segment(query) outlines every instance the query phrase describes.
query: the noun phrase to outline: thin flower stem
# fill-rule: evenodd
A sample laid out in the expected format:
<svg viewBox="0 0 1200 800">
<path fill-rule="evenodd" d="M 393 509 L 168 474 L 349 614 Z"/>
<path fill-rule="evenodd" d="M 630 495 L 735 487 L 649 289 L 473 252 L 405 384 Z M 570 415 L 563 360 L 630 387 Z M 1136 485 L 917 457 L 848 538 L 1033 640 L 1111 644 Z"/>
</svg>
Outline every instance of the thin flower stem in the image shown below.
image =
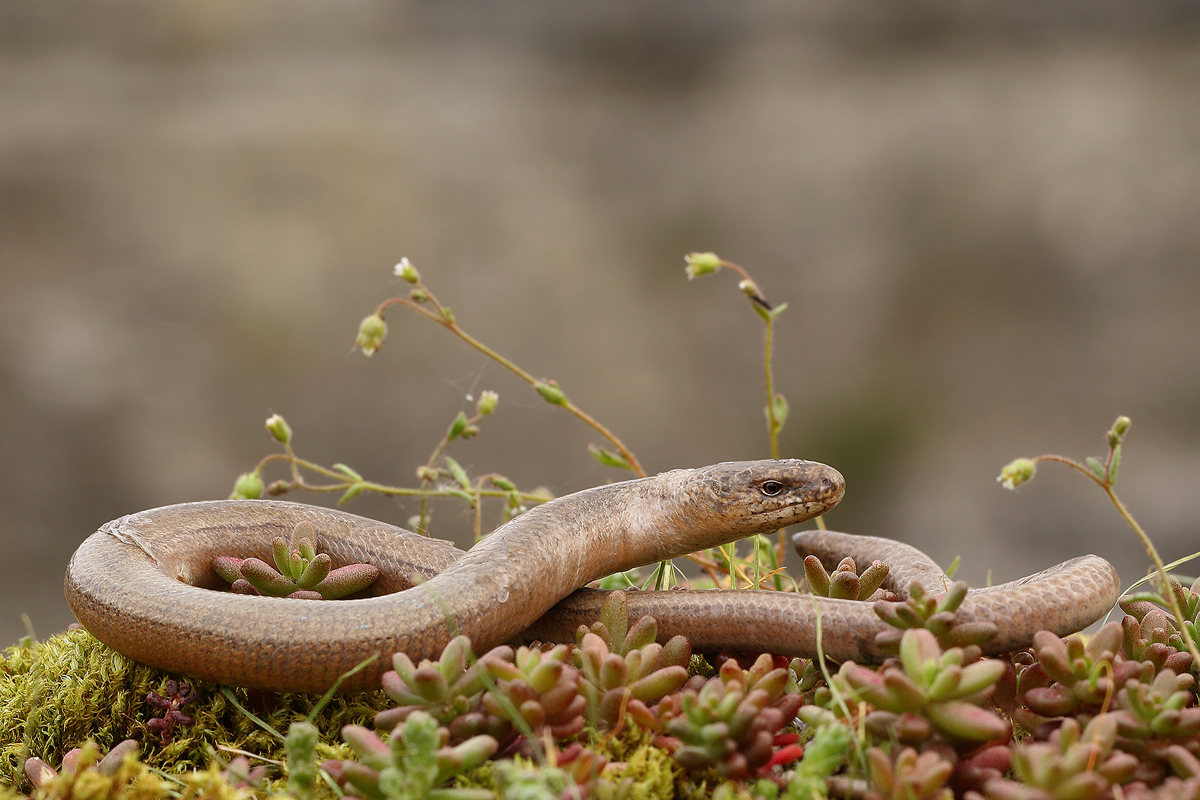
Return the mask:
<svg viewBox="0 0 1200 800">
<path fill-rule="evenodd" d="M 1163 593 L 1168 601 L 1179 624 L 1181 636 L 1198 669 L 1200 667 L 1200 653 L 1187 628 L 1181 606 L 1168 581 L 1165 566 L 1154 544 L 1113 490 L 1110 483 L 1098 481 L 1118 511 L 1141 540 L 1152 560 L 1163 584 Z"/>
<path fill-rule="evenodd" d="M 721 266 L 728 268 L 738 273 L 744 281 L 748 281 L 752 284 L 757 285 L 746 270 L 736 263 L 722 259 L 720 262 Z M 765 299 L 760 294 L 758 297 L 758 302 L 763 305 L 769 307 Z"/>
<path fill-rule="evenodd" d="M 284 460 L 289 461 L 295 471 L 292 484 L 289 488 L 301 489 L 318 493 L 340 492 L 356 485 L 364 486 L 363 490 L 389 496 L 436 497 L 462 497 L 462 489 L 433 489 L 391 486 L 368 481 L 357 481 L 347 480 L 345 475 L 292 455 L 277 453 L 264 457 L 256 466 L 255 471 L 260 471 L 270 462 Z M 300 467 L 331 478 L 339 479 L 337 484 L 314 484 L 307 482 L 299 472 Z M 497 489 L 482 489 L 477 492 L 479 496 L 491 498 L 507 497 L 512 493 Z M 518 492 L 518 497 L 525 502 L 544 502 L 546 498 L 542 495 Z"/>
<path fill-rule="evenodd" d="M 390 306 L 398 304 L 406 306 L 420 313 L 456 334 L 465 342 L 509 370 L 532 386 L 536 386 L 540 381 L 521 367 L 470 335 L 458 325 L 432 293 L 422 285 L 418 285 L 429 297 L 429 303 L 436 309 L 436 313 L 407 298 L 392 298 L 382 303 L 375 312 L 380 315 Z M 646 477 L 646 473 L 635 456 L 616 435 L 611 432 L 608 428 L 567 399 L 562 405 L 563 408 L 594 429 L 614 446 L 639 477 Z"/>
<path fill-rule="evenodd" d="M 1084 474 L 1104 491 L 1119 513 L 1141 541 L 1154 564 L 1162 584 L 1162 592 L 1178 622 L 1181 635 L 1188 651 L 1192 655 L 1194 667 L 1200 668 L 1200 651 L 1188 631 L 1182 609 L 1175 594 L 1171 589 L 1165 566 L 1153 542 L 1114 491 L 1112 481 L 1100 478 L 1082 464 L 1068 457 L 1050 454 L 1031 459 L 1035 462 L 1048 461 L 1064 464 Z M 1105 474 L 1109 474 L 1109 468 L 1113 458 L 1112 448 L 1105 462 Z"/>
<path fill-rule="evenodd" d="M 425 465 L 426 470 L 435 470 L 438 459 L 443 455 L 451 440 L 451 433 L 456 422 L 452 421 L 442 439 L 435 448 Z M 428 526 L 428 495 L 421 498 L 418 510 L 418 527 L 423 530 Z M 467 420 L 466 426 L 474 425 L 481 421 L 484 415 L 479 413 Z M 432 480 L 422 478 L 422 488 L 427 487 Z M 478 534 L 475 541 L 479 540 Z"/>
<path fill-rule="evenodd" d="M 1097 484 L 1104 488 L 1104 483 L 1092 472 L 1087 467 L 1071 458 L 1059 455 L 1049 454 L 1036 457 L 1032 460 L 1035 464 L 1044 461 L 1049 461 L 1066 465 L 1080 472 Z"/>
<path fill-rule="evenodd" d="M 721 259 L 720 266 L 733 270 L 745 281 L 756 288 L 754 296 L 750 297 L 751 301 L 768 310 L 767 314 L 760 312 L 765 324 L 764 351 L 764 373 L 767 405 L 766 409 L 771 459 L 779 460 L 778 434 L 780 427 L 775 400 L 773 369 L 773 355 L 774 321 L 776 314 L 769 312 L 770 305 L 757 288 L 757 284 L 743 267 L 733 262 Z M 777 558 L 782 560 L 786 552 L 785 530 L 779 530 L 776 548 Z M 813 519 L 815 524 L 819 530 L 826 530 L 827 526 L 822 515 Z"/>
<path fill-rule="evenodd" d="M 773 318 L 768 318 L 765 323 L 764 367 L 767 402 L 767 411 L 771 457 L 777 461 L 779 457 L 778 438 L 779 427 L 776 409 L 773 375 Z"/>
<path fill-rule="evenodd" d="M 474 542 L 477 543 L 483 538 L 482 527 L 482 509 L 483 483 L 484 477 L 476 482 L 474 494 Z"/>
<path fill-rule="evenodd" d="M 454 318 L 427 287 L 419 282 L 416 288 L 422 292 L 434 311 L 408 298 L 397 297 L 387 300 L 380 304 L 376 311 L 379 316 L 391 305 L 402 305 L 420 313 L 432 321 L 448 329 L 472 347 L 503 366 L 536 389 L 540 381 L 518 365 L 469 334 L 457 324 Z M 577 406 L 567 397 L 560 405 L 567 411 L 592 428 L 612 444 L 638 477 L 646 477 L 647 473 L 631 450 L 603 424 Z M 699 557 L 689 553 L 687 559 L 700 563 Z M 666 575 L 667 561 L 660 565 L 661 574 Z M 420 518 L 424 520 L 425 504 L 423 499 Z"/>
</svg>

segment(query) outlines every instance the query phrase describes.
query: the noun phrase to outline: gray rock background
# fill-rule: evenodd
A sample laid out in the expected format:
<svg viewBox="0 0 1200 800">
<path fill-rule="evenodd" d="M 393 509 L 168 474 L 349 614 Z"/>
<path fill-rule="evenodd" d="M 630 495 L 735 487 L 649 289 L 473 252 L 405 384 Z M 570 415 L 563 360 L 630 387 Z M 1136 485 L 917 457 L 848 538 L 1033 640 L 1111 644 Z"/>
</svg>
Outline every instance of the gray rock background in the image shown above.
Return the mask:
<svg viewBox="0 0 1200 800">
<path fill-rule="evenodd" d="M 749 268 L 772 301 L 790 303 L 778 326 L 777 377 L 792 405 L 783 450 L 839 466 L 850 487 L 830 526 L 903 538 L 946 562 L 961 553 L 967 580 L 1007 580 L 1085 551 L 1107 555 L 1130 581 L 1145 570 L 1146 556 L 1096 487 L 1054 466 L 1014 494 L 999 489 L 994 476 L 1016 455 L 1102 455 L 1104 432 L 1119 412 L 1134 418 L 1119 489 L 1169 559 L 1200 549 L 1200 53 L 1196 6 L 1182 3 L 955 3 L 807 2 L 795 3 L 635 2 L 606 4 L 423 2 L 124 2 L 101 5 L 50 1 L 0 6 L 0 537 L 9 571 L 0 583 L 0 644 L 17 639 L 26 612 L 41 636 L 70 622 L 60 583 L 71 550 L 102 522 L 135 509 L 227 495 L 235 476 L 274 449 L 261 424 L 274 411 L 291 421 L 301 454 L 326 464 L 342 460 L 381 482 L 408 483 L 451 419 L 485 388 L 500 392 L 500 408 L 479 437 L 450 451 L 465 465 L 564 493 L 620 477 L 586 456 L 591 433 L 443 331 L 407 312 L 390 313 L 391 338 L 372 360 L 351 350 L 359 319 L 402 287 L 389 269 L 407 255 L 466 328 L 538 375 L 557 378 L 572 398 L 620 433 L 651 471 L 765 455 L 759 325 L 728 273 L 686 282 L 682 254 L 711 249 Z M 412 510 L 392 500 L 360 497 L 349 510 L 402 523 Z M 435 510 L 435 533 L 464 541 L 470 520 L 456 505 Z"/>
</svg>

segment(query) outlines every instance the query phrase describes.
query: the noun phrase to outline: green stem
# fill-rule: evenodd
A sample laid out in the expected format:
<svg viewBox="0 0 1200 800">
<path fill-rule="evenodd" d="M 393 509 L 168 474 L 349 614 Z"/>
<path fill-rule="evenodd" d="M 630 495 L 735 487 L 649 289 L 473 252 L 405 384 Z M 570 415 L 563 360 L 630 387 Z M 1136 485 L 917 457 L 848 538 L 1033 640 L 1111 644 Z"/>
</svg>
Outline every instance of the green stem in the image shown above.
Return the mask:
<svg viewBox="0 0 1200 800">
<path fill-rule="evenodd" d="M 290 462 L 293 468 L 293 488 L 320 493 L 327 493 L 344 491 L 354 485 L 362 485 L 365 491 L 370 491 L 389 496 L 436 497 L 461 497 L 461 489 L 445 490 L 391 486 L 368 481 L 347 481 L 345 475 L 292 455 L 276 453 L 264 457 L 255 468 L 258 472 L 267 464 L 273 461 L 286 460 Z M 300 467 L 327 477 L 338 479 L 339 483 L 322 485 L 308 483 L 299 472 Z M 510 492 L 497 489 L 481 490 L 476 493 L 487 498 L 508 497 Z M 524 502 L 540 503 L 545 501 L 545 497 L 537 494 L 518 492 L 518 497 Z"/>
<path fill-rule="evenodd" d="M 1165 566 L 1153 542 L 1114 491 L 1112 481 L 1101 479 L 1083 465 L 1067 457 L 1056 455 L 1044 455 L 1033 459 L 1035 463 L 1042 461 L 1050 461 L 1064 464 L 1084 474 L 1104 491 L 1119 513 L 1140 539 L 1154 564 L 1162 584 L 1162 592 L 1178 622 L 1181 635 L 1188 651 L 1193 656 L 1193 669 L 1200 669 L 1200 653 L 1187 628 L 1183 611 L 1175 594 L 1171 589 Z M 1111 449 L 1109 457 L 1106 461 L 1106 470 L 1112 459 Z"/>
<path fill-rule="evenodd" d="M 765 322 L 764 366 L 769 434 L 771 457 L 777 461 L 779 457 L 778 438 L 778 421 L 774 399 L 775 395 L 773 385 L 773 318 L 768 318 Z"/>
<path fill-rule="evenodd" d="M 540 381 L 521 367 L 473 337 L 460 327 L 426 287 L 418 285 L 429 296 L 429 303 L 436 309 L 436 313 L 407 298 L 392 298 L 382 303 L 375 312 L 380 315 L 391 305 L 404 305 L 420 313 L 456 334 L 465 342 L 509 370 L 532 386 L 536 386 Z M 646 473 L 633 453 L 607 427 L 575 405 L 568 399 L 562 404 L 563 408 L 591 427 L 612 444 L 630 465 L 639 477 L 646 477 Z"/>
<path fill-rule="evenodd" d="M 451 440 L 451 432 L 454 427 L 454 422 L 452 421 L 442 439 L 435 448 L 425 465 L 428 470 L 435 470 L 438 459 L 443 455 Z M 421 498 L 418 511 L 419 528 L 423 531 L 428 527 L 428 519 L 427 515 L 428 505 L 428 496 Z M 475 416 L 467 420 L 467 426 L 477 424 L 483 417 L 483 414 L 476 414 Z M 422 488 L 426 487 L 432 481 L 422 479 Z M 478 534 L 475 541 L 479 540 Z"/>
<path fill-rule="evenodd" d="M 1194 661 L 1195 668 L 1200 669 L 1200 653 L 1187 628 L 1184 615 L 1175 593 L 1171 589 L 1164 564 L 1152 541 L 1113 490 L 1110 482 L 1100 482 L 1109 498 L 1122 516 L 1141 540 L 1152 560 L 1163 585 L 1163 593 L 1179 623 L 1181 636 Z"/>
</svg>

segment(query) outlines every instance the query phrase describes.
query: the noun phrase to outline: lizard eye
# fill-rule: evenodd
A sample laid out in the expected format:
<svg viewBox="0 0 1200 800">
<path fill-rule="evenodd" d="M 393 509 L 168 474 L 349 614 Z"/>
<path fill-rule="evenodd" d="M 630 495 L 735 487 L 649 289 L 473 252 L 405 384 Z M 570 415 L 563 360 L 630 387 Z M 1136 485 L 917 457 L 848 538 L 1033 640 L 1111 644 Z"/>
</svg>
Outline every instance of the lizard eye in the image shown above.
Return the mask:
<svg viewBox="0 0 1200 800">
<path fill-rule="evenodd" d="M 780 481 L 774 480 L 766 480 L 761 483 L 759 487 L 760 491 L 765 495 L 773 497 L 783 491 L 784 486 Z"/>
</svg>

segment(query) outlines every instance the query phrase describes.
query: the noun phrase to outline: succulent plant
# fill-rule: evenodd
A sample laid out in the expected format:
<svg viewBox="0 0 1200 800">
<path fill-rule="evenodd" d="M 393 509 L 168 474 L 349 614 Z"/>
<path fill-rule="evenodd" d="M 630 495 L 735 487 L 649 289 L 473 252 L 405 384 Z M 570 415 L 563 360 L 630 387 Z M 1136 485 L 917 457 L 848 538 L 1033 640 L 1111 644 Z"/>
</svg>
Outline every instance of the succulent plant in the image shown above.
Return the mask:
<svg viewBox="0 0 1200 800">
<path fill-rule="evenodd" d="M 239 755 L 230 761 L 221 771 L 221 777 L 229 785 L 235 788 L 263 789 L 269 769 L 264 764 L 252 768 L 249 761 L 245 756 Z"/>
<path fill-rule="evenodd" d="M 315 525 L 303 520 L 294 527 L 289 541 L 280 536 L 273 539 L 273 553 L 274 567 L 257 558 L 242 559 L 229 556 L 220 556 L 213 559 L 213 569 L 230 584 L 233 592 L 299 599 L 338 599 L 368 587 L 379 577 L 379 570 L 370 564 L 352 564 L 333 569 L 330 555 L 316 552 L 313 542 L 316 537 Z"/>
<path fill-rule="evenodd" d="M 1148 661 L 1153 664 L 1156 671 L 1167 667 L 1178 673 L 1190 671 L 1193 660 L 1191 654 L 1182 649 L 1182 641 L 1171 615 L 1157 607 L 1134 607 L 1141 612 L 1140 618 L 1127 613 L 1121 621 L 1123 636 L 1122 648 L 1128 658 L 1138 661 Z"/>
<path fill-rule="evenodd" d="M 1171 745 L 1165 754 L 1175 774 L 1164 779 L 1162 783 L 1153 788 L 1143 781 L 1132 781 L 1122 787 L 1125 800 L 1200 800 L 1200 759 L 1180 745 Z"/>
<path fill-rule="evenodd" d="M 1106 699 L 1130 679 L 1149 680 L 1153 674 L 1153 664 L 1123 659 L 1119 656 L 1124 635 L 1120 624 L 1114 622 L 1104 626 L 1087 641 L 1077 635 L 1064 640 L 1049 631 L 1040 631 L 1034 635 L 1033 648 L 1037 662 L 1020 672 L 1017 698 L 1032 712 L 1043 717 L 1057 717 L 1078 714 L 1092 715 L 1099 712 Z M 1022 726 L 1032 730 L 1040 720 L 1018 716 Z"/>
<path fill-rule="evenodd" d="M 529 728 L 535 731 L 545 728 L 552 737 L 558 739 L 572 736 L 583 729 L 586 700 L 578 691 L 578 673 L 570 663 L 569 647 L 560 645 L 544 652 L 535 648 L 520 647 L 516 651 L 504 646 L 493 649 L 478 662 L 495 682 L 482 696 L 482 710 L 493 718 L 516 724 L 515 711 Z"/>
<path fill-rule="evenodd" d="M 1184 588 L 1180 580 L 1173 576 L 1169 576 L 1168 581 L 1170 591 L 1178 601 L 1185 618 L 1185 624 L 1189 622 L 1195 624 L 1200 618 L 1200 578 L 1196 579 L 1189 588 Z M 1168 606 L 1163 597 L 1152 593 L 1122 598 L 1119 603 L 1126 612 L 1140 619 L 1142 615 L 1140 609 L 1148 605 Z"/>
<path fill-rule="evenodd" d="M 342 729 L 342 737 L 358 756 L 358 760 L 327 761 L 322 766 L 340 785 L 367 800 L 419 800 L 424 797 L 433 800 L 490 800 L 494 795 L 488 790 L 438 788 L 456 774 L 475 768 L 487 760 L 498 749 L 496 740 L 487 735 L 478 736 L 452 747 L 448 745 L 449 731 L 439 726 L 432 716 L 422 711 L 415 711 L 393 730 L 388 743 L 367 728 L 349 724 Z"/>
<path fill-rule="evenodd" d="M 421 710 L 432 715 L 440 724 L 451 727 L 452 740 L 461 741 L 483 731 L 458 735 L 453 727 L 454 720 L 475 710 L 480 703 L 484 685 L 476 667 L 467 636 L 457 636 L 448 643 L 437 662 L 422 660 L 419 665 L 414 665 L 407 655 L 399 652 L 393 655 L 393 669 L 382 676 L 382 690 L 399 706 L 378 713 L 373 721 L 378 729 L 390 730 L 414 711 Z"/>
<path fill-rule="evenodd" d="M 1117 693 L 1116 701 L 1117 709 L 1108 715 L 1117 721 L 1117 747 L 1138 757 L 1140 762 L 1136 778 L 1158 782 L 1165 772 L 1167 758 L 1166 751 L 1173 746 L 1183 745 L 1200 750 L 1200 708 L 1192 706 L 1194 678 L 1189 674 L 1176 675 L 1170 668 L 1163 668 L 1150 683 L 1129 680 Z"/>
<path fill-rule="evenodd" d="M 995 623 L 981 620 L 959 621 L 956 613 L 968 594 L 968 585 L 961 581 L 953 583 L 945 594 L 931 597 L 920 584 L 914 581 L 909 588 L 909 597 L 901 602 L 880 601 L 875 603 L 875 610 L 878 616 L 892 628 L 876 634 L 875 645 L 886 653 L 897 654 L 904 631 L 912 629 L 926 629 L 933 633 L 941 648 L 964 647 L 964 663 L 973 662 L 980 657 L 979 646 L 993 638 L 999 630 Z"/>
<path fill-rule="evenodd" d="M 809 659 L 798 657 L 792 659 L 789 663 L 789 668 L 794 680 L 794 684 L 789 684 L 789 690 L 801 695 L 805 704 L 817 702 L 817 698 L 823 696 L 828 697 L 828 689 L 824 682 L 824 675 L 816 659 Z"/>
<path fill-rule="evenodd" d="M 165 685 L 166 696 L 153 692 L 147 693 L 146 702 L 164 712 L 162 717 L 152 718 L 146 722 L 146 726 L 159 735 L 164 746 L 169 743 L 177 725 L 187 727 L 194 723 L 194 718 L 180 710 L 183 706 L 196 700 L 200 692 L 192 688 L 190 684 L 168 679 Z"/>
<path fill-rule="evenodd" d="M 586 701 L 578 692 L 578 672 L 569 662 L 569 649 L 563 644 L 547 652 L 529 648 L 497 647 L 472 663 L 469 640 L 463 635 L 449 642 L 438 662 L 424 660 L 417 666 L 403 653 L 393 655 L 394 670 L 383 674 L 383 691 L 400 706 L 376 714 L 375 727 L 388 730 L 416 711 L 428 712 L 441 724 L 448 727 L 453 742 L 460 742 L 482 734 L 490 735 L 503 745 L 515 739 L 522 723 L 530 729 L 548 728 L 552 736 L 561 738 L 575 734 L 585 725 L 582 716 Z"/>
<path fill-rule="evenodd" d="M 889 571 L 888 567 L 878 560 L 874 561 L 859 576 L 854 558 L 844 557 L 831 574 L 826 572 L 819 558 L 814 555 L 805 556 L 803 564 L 807 581 L 812 594 L 832 598 L 867 601 L 872 600 L 883 600 L 896 597 L 880 588 Z"/>
<path fill-rule="evenodd" d="M 825 713 L 820 722 L 814 719 L 810 725 L 815 731 L 803 750 L 803 758 L 795 764 L 784 790 L 783 797 L 799 800 L 826 797 L 830 781 L 838 780 L 830 778 L 842 765 L 854 741 L 851 731 L 835 719 L 832 714 Z M 768 797 L 779 796 L 778 787 L 770 781 L 761 780 L 758 793 Z"/>
<path fill-rule="evenodd" d="M 1050 737 L 1049 741 L 1018 745 L 1014 748 L 1012 768 L 1015 779 L 995 778 L 985 784 L 983 794 L 990 800 L 1104 800 L 1113 796 L 1111 786 L 1129 781 L 1137 767 L 1137 758 L 1114 748 L 1117 736 L 1117 721 L 1108 716 L 1093 718 L 1082 731 L 1076 720 L 1068 719 Z"/>
<path fill-rule="evenodd" d="M 835 687 L 846 697 L 865 701 L 876 708 L 866 719 L 868 728 L 885 739 L 895 734 L 901 742 L 922 742 L 936 732 L 952 743 L 978 742 L 1009 736 L 1009 723 L 983 706 L 1006 668 L 1003 662 L 991 659 L 964 664 L 964 648 L 941 649 L 933 633 L 923 628 L 905 630 L 900 642 L 900 658 L 882 666 L 878 672 L 846 661 L 834 677 Z"/>
<path fill-rule="evenodd" d="M 579 742 L 573 742 L 566 747 L 554 753 L 554 759 L 557 766 L 568 772 L 577 786 L 586 786 L 596 780 L 605 769 L 610 760 L 607 756 L 599 753 Z"/>
<path fill-rule="evenodd" d="M 732 658 L 723 663 L 716 677 L 705 680 L 698 676 L 690 679 L 681 691 L 663 698 L 655 710 L 663 733 L 655 742 L 668 750 L 685 769 L 696 770 L 712 767 L 724 778 L 746 779 L 768 764 L 775 752 L 776 736 L 782 727 L 792 722 L 802 701 L 798 694 L 785 694 L 788 682 L 788 669 L 774 667 L 772 656 L 763 653 L 749 670 L 743 670 Z"/>
<path fill-rule="evenodd" d="M 606 779 L 603 774 L 609 762 L 608 758 L 577 742 L 559 751 L 551 748 L 547 755 L 550 764 L 538 765 L 521 758 L 496 762 L 493 773 L 501 796 L 507 800 L 626 800 L 634 795 L 634 780 L 628 776 L 619 780 Z"/>
<path fill-rule="evenodd" d="M 26 776 L 38 795 L 51 798 L 100 797 L 113 796 L 133 785 L 146 797 L 165 790 L 167 784 L 135 761 L 140 746 L 134 739 L 127 739 L 114 746 L 106 754 L 91 740 L 65 754 L 60 769 L 56 770 L 40 758 L 30 757 L 25 762 Z"/>
<path fill-rule="evenodd" d="M 580 797 L 584 794 L 567 771 L 555 765 L 540 765 L 522 760 L 513 759 L 496 762 L 493 769 L 494 779 L 501 798 L 516 800 L 569 800 L 573 793 Z"/>
<path fill-rule="evenodd" d="M 1200 579 L 1196 580 L 1189 589 L 1185 589 L 1177 578 L 1169 577 L 1169 588 L 1185 617 L 1181 625 L 1169 608 L 1169 604 L 1164 597 L 1153 593 L 1122 597 L 1119 604 L 1128 616 L 1124 623 L 1129 628 L 1133 628 L 1136 632 L 1127 636 L 1126 655 L 1144 660 L 1148 657 L 1134 652 L 1144 642 L 1148 644 L 1162 644 L 1177 652 L 1187 650 L 1181 630 L 1186 629 L 1193 642 L 1199 641 L 1197 628 L 1200 624 Z M 1174 656 L 1177 660 L 1169 666 L 1178 673 L 1191 668 L 1191 658 L 1185 667 L 1180 657 Z M 1131 624 L 1131 618 L 1139 624 L 1136 628 Z"/>
<path fill-rule="evenodd" d="M 687 668 L 691 657 L 690 643 L 682 636 L 672 637 L 665 646 L 656 642 L 657 624 L 653 617 L 644 616 L 628 627 L 627 599 L 623 591 L 609 593 L 602 607 L 600 621 L 587 628 L 580 626 L 574 660 L 580 671 L 580 687 L 587 704 L 588 723 L 593 726 L 616 727 L 625 715 L 645 728 L 655 729 L 657 722 L 649 707 L 663 697 L 681 688 L 688 678 Z"/>
<path fill-rule="evenodd" d="M 920 753 L 910 747 L 902 747 L 893 756 L 878 747 L 871 747 L 866 754 L 868 769 L 868 787 L 862 796 L 866 800 L 952 800 L 954 792 L 947 784 L 955 765 L 933 750 Z"/>
</svg>

